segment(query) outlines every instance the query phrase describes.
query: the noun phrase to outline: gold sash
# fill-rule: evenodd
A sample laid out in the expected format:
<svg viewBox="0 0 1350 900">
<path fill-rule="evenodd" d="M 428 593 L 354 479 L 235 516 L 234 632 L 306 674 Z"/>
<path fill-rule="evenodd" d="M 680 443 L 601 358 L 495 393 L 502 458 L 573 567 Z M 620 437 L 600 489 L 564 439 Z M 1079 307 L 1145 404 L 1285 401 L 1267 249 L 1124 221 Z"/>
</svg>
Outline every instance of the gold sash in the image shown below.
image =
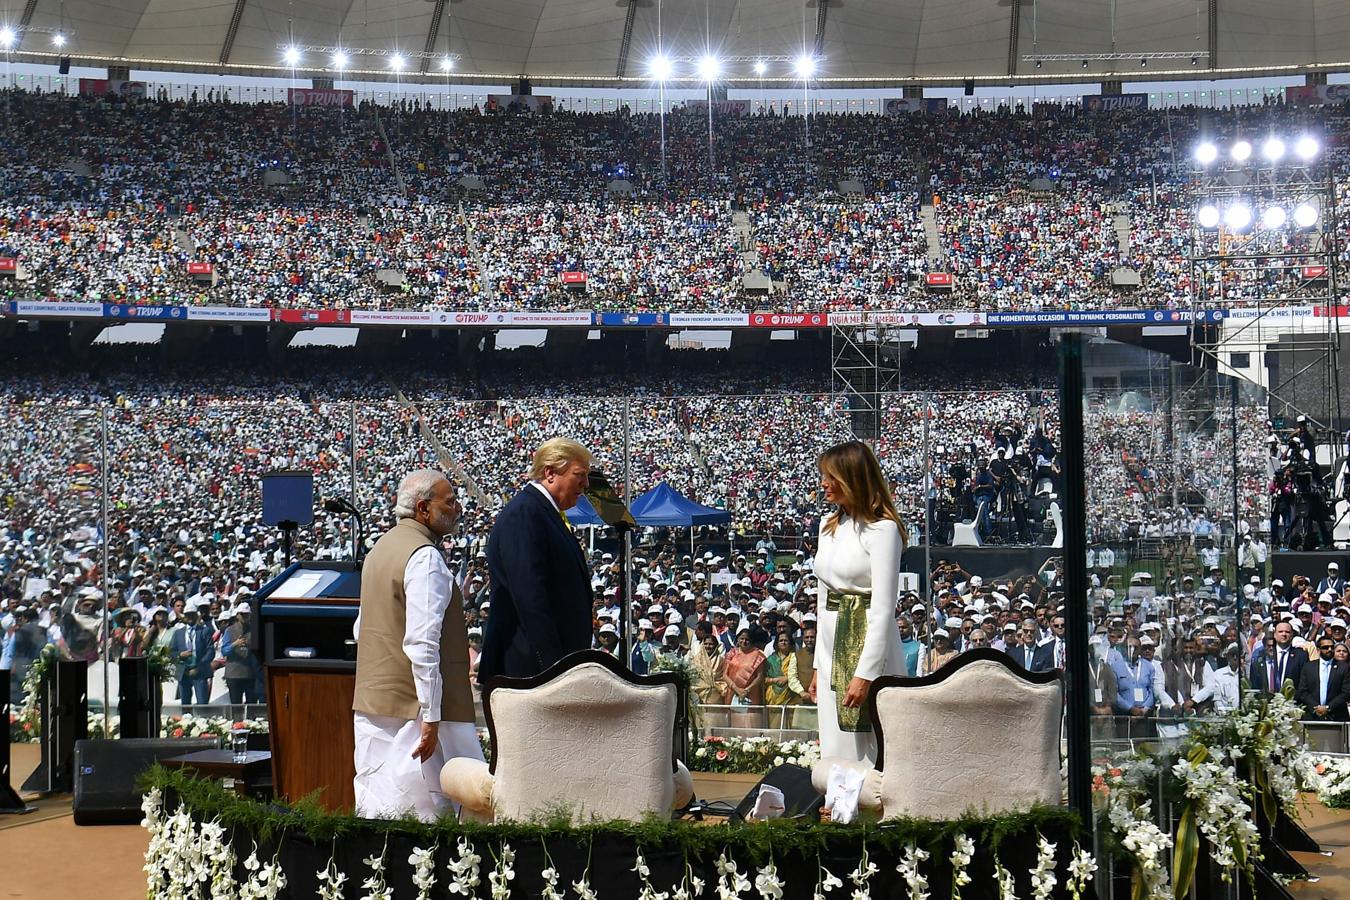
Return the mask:
<svg viewBox="0 0 1350 900">
<path fill-rule="evenodd" d="M 860 661 L 866 636 L 868 609 L 870 605 L 870 593 L 846 593 L 828 590 L 826 600 L 826 611 L 837 612 L 831 663 L 831 687 L 834 693 L 838 724 L 841 731 L 852 732 L 871 732 L 871 722 L 864 714 L 864 708 L 847 708 L 843 706 L 843 700 Z"/>
</svg>

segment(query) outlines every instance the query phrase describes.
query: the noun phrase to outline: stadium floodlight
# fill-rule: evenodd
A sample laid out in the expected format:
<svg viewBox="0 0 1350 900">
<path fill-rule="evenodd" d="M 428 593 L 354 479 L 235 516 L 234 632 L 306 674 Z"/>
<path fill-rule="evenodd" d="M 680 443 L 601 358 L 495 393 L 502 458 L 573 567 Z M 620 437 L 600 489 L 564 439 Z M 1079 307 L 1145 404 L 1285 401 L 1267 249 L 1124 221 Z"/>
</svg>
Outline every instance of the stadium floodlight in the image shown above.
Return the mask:
<svg viewBox="0 0 1350 900">
<path fill-rule="evenodd" d="M 1251 156 L 1252 150 L 1251 144 L 1245 140 L 1239 140 L 1233 144 L 1230 152 L 1233 160 L 1237 162 L 1244 162 Z"/>
<path fill-rule="evenodd" d="M 1266 160 L 1273 163 L 1279 161 L 1284 155 L 1286 151 L 1286 145 L 1279 137 L 1270 137 L 1262 144 L 1262 154 Z"/>
<path fill-rule="evenodd" d="M 340 70 L 346 68 L 349 63 L 349 57 L 344 51 L 338 51 L 333 54 L 331 62 L 333 67 Z"/>
<path fill-rule="evenodd" d="M 64 47 L 67 41 L 65 35 L 59 32 L 53 35 L 52 41 L 53 45 L 59 48 Z"/>
<path fill-rule="evenodd" d="M 297 65 L 301 60 L 301 51 L 297 48 L 292 46 L 285 48 L 283 56 L 284 60 L 287 65 L 293 67 Z"/>
<path fill-rule="evenodd" d="M 1299 139 L 1295 145 L 1295 151 L 1298 156 L 1305 161 L 1309 161 L 1318 155 L 1320 148 L 1318 141 L 1314 138 L 1310 136 L 1304 136 Z"/>
<path fill-rule="evenodd" d="M 754 64 L 754 70 L 756 75 L 763 76 L 767 69 L 766 63 L 762 60 L 757 60 Z"/>
<path fill-rule="evenodd" d="M 448 72 L 452 70 L 453 66 L 453 59 L 446 57 L 440 60 L 439 65 L 441 71 Z"/>
<path fill-rule="evenodd" d="M 1263 211 L 1261 222 L 1264 228 L 1268 230 L 1275 230 L 1281 228 L 1285 223 L 1287 219 L 1285 210 L 1279 206 L 1272 206 Z"/>
<path fill-rule="evenodd" d="M 1225 225 L 1232 231 L 1243 231 L 1251 225 L 1253 216 L 1252 209 L 1246 203 L 1239 201 L 1227 207 L 1223 217 Z"/>
<path fill-rule="evenodd" d="M 673 73 L 673 66 L 671 60 L 662 54 L 658 54 L 649 61 L 648 70 L 651 77 L 658 82 L 663 82 L 669 79 Z"/>
<path fill-rule="evenodd" d="M 717 80 L 721 71 L 721 63 L 716 57 L 710 54 L 706 54 L 699 59 L 697 67 L 700 78 L 706 82 L 713 82 Z"/>
<path fill-rule="evenodd" d="M 0 29 L 0 48 L 9 49 L 15 45 L 17 38 L 15 31 L 7 26 Z"/>
<path fill-rule="evenodd" d="M 1218 152 L 1217 148 L 1213 143 L 1206 141 L 1198 145 L 1195 150 L 1195 159 L 1202 165 L 1208 165 L 1214 162 L 1217 158 Z"/>
<path fill-rule="evenodd" d="M 389 60 L 389 67 L 396 71 L 401 71 L 405 66 L 405 60 L 400 54 L 393 54 Z"/>
<path fill-rule="evenodd" d="M 794 64 L 794 70 L 799 78 L 808 79 L 812 77 L 816 70 L 817 62 L 811 55 L 803 54 L 797 58 Z"/>
<path fill-rule="evenodd" d="M 1294 210 L 1293 217 L 1296 225 L 1301 228 L 1311 228 L 1317 223 L 1319 215 L 1316 207 L 1308 203 L 1302 203 Z"/>
<path fill-rule="evenodd" d="M 1218 208 L 1211 204 L 1207 204 L 1198 208 L 1197 215 L 1197 220 L 1199 225 L 1205 229 L 1213 229 L 1218 226 L 1220 219 L 1220 212 Z"/>
</svg>

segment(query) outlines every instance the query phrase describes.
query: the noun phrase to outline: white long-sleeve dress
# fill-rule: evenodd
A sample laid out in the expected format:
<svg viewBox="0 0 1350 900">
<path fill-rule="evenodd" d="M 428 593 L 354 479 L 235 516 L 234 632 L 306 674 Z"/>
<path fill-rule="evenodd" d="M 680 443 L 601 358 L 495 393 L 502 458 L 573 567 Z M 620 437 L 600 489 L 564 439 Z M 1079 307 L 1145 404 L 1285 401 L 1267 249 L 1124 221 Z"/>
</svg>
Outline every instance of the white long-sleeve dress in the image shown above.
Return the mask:
<svg viewBox="0 0 1350 900">
<path fill-rule="evenodd" d="M 863 525 L 843 516 L 833 534 L 821 533 L 814 567 L 818 580 L 816 667 L 818 713 L 822 758 L 839 757 L 863 761 L 875 761 L 876 743 L 874 732 L 842 732 L 837 723 L 837 698 L 831 686 L 832 663 L 837 613 L 827 609 L 826 597 L 830 590 L 845 593 L 870 593 L 865 641 L 855 676 L 871 681 L 884 674 L 905 674 L 904 649 L 895 617 L 903 542 L 897 524 L 889 519 Z"/>
</svg>

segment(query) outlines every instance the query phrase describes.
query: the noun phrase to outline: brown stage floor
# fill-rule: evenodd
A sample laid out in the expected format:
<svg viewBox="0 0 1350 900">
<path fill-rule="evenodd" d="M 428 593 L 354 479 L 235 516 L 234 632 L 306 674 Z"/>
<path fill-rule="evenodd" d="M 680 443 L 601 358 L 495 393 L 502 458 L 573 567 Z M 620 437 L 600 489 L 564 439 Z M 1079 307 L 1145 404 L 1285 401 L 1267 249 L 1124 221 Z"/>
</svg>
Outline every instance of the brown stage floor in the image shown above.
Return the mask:
<svg viewBox="0 0 1350 900">
<path fill-rule="evenodd" d="M 141 867 L 147 843 L 146 833 L 137 826 L 77 827 L 72 820 L 69 795 L 30 801 L 39 811 L 21 816 L 0 816 L 0 898 L 61 898 L 65 900 L 139 900 L 145 896 L 145 882 Z M 1302 822 L 1309 834 L 1334 855 L 1294 854 L 1320 880 L 1314 883 L 1295 882 L 1290 889 L 1301 900 L 1347 900 L 1350 896 L 1350 810 L 1330 810 L 1317 803 L 1308 794 Z M 749 776 L 707 776 L 695 774 L 697 795 L 706 800 L 738 801 L 759 779 Z M 16 787 L 38 764 L 37 745 L 19 745 L 12 748 Z"/>
</svg>

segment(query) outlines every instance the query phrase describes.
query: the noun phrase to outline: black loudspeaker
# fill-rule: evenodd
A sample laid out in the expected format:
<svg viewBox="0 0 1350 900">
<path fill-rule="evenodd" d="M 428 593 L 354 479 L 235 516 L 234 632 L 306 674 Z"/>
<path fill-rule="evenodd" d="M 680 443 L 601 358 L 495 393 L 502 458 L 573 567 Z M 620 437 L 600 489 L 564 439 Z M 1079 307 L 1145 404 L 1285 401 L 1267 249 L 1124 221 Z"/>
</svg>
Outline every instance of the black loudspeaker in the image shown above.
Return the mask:
<svg viewBox="0 0 1350 900">
<path fill-rule="evenodd" d="M 59 59 L 59 74 L 64 75 L 68 75 L 70 71 L 71 63 L 70 57 L 64 56 Z"/>
<path fill-rule="evenodd" d="M 39 697 L 39 707 L 42 736 L 40 765 L 24 783 L 23 790 L 44 793 L 69 793 L 73 787 L 73 757 L 75 743 L 88 737 L 87 690 L 88 662 L 62 661 L 54 664 Z"/>
<path fill-rule="evenodd" d="M 118 708 L 121 724 L 121 737 L 125 739 L 160 737 L 161 725 L 162 695 L 160 680 L 151 674 L 148 657 L 124 657 L 118 661 L 119 679 L 119 695 Z"/>
<path fill-rule="evenodd" d="M 75 746 L 75 775 L 73 817 L 76 825 L 136 824 L 142 820 L 141 797 L 136 784 L 143 773 L 160 760 L 198 751 L 218 749 L 219 743 L 217 738 L 191 738 L 169 739 L 146 738 L 111 740 L 81 740 Z"/>
<path fill-rule="evenodd" d="M 824 796 L 816 791 L 812 783 L 811 770 L 804 767 L 786 764 L 773 768 L 739 803 L 732 815 L 734 821 L 744 821 L 755 805 L 761 786 L 770 785 L 779 789 L 784 795 L 784 818 L 806 817 L 818 821 L 820 812 L 824 805 Z"/>
<path fill-rule="evenodd" d="M 974 96 L 974 91 L 975 83 L 973 79 L 965 79 L 963 87 L 965 96 Z"/>
</svg>

